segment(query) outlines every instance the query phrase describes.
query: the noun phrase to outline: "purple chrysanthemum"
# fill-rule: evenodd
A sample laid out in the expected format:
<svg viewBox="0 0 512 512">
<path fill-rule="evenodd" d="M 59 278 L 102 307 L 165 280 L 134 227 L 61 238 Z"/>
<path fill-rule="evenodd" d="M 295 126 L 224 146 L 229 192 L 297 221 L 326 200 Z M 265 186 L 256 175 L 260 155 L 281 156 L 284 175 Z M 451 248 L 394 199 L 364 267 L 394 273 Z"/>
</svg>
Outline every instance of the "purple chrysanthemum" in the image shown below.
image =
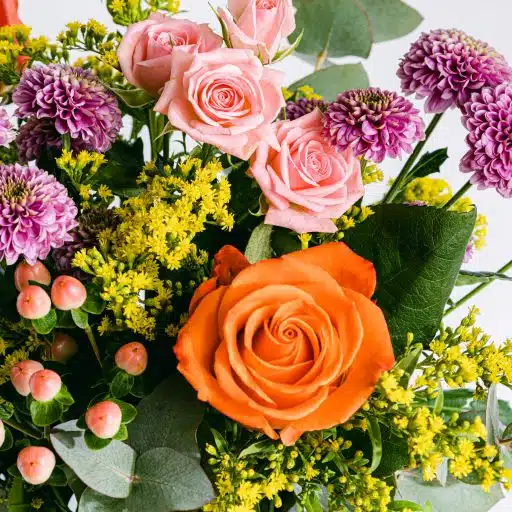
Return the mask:
<svg viewBox="0 0 512 512">
<path fill-rule="evenodd" d="M 417 98 L 427 98 L 425 112 L 440 113 L 454 106 L 461 106 L 468 101 L 471 94 L 479 91 L 486 86 L 494 86 L 512 79 L 512 70 L 504 57 L 486 43 L 475 39 L 459 30 L 453 29 L 448 30 L 438 29 L 421 35 L 419 39 L 411 45 L 409 52 L 401 60 L 398 72 L 403 92 L 407 94 L 415 93 Z"/>
<path fill-rule="evenodd" d="M 324 118 L 324 135 L 337 150 L 342 151 L 351 146 L 356 156 L 363 156 L 367 159 L 377 163 L 382 161 L 387 156 L 394 158 L 401 156 L 402 152 L 408 153 L 412 152 L 412 143 L 424 138 L 424 124 L 417 109 L 413 107 L 412 103 L 394 92 L 373 88 L 346 91 L 339 95 L 335 101 L 329 105 Z"/>
<path fill-rule="evenodd" d="M 463 106 L 463 123 L 469 132 L 465 140 L 470 148 L 461 161 L 460 169 L 464 172 L 473 173 L 471 182 L 481 188 L 495 188 L 504 197 L 512 197 L 512 84 L 501 84 L 494 88 L 489 87 L 485 88 L 479 93 L 474 93 L 469 101 Z"/>
<path fill-rule="evenodd" d="M 312 99 L 300 98 L 295 101 L 288 101 L 286 107 L 286 119 L 292 121 L 312 112 L 317 108 L 320 108 L 322 111 L 326 109 L 328 104 L 324 101 L 320 99 Z"/>
<path fill-rule="evenodd" d="M 13 100 L 17 107 L 16 114 L 23 118 L 52 119 L 59 134 L 70 134 L 71 138 L 81 141 L 87 149 L 99 152 L 106 152 L 117 137 L 121 127 L 121 114 L 116 99 L 99 81 L 91 72 L 70 66 L 51 65 L 29 68 L 24 71 L 20 82 L 13 95 Z"/>
<path fill-rule="evenodd" d="M 0 166 L 0 261 L 5 259 L 8 265 L 14 264 L 20 256 L 24 257 L 29 264 L 34 264 L 39 259 L 45 259 L 52 248 L 60 247 L 67 241 L 71 240 L 70 232 L 76 225 L 77 208 L 68 195 L 66 188 L 46 172 L 34 167 L 24 167 L 17 164 Z"/>
<path fill-rule="evenodd" d="M 38 159 L 45 148 L 61 148 L 63 143 L 61 135 L 58 133 L 52 120 L 48 119 L 41 119 L 31 118 L 22 126 L 16 139 L 16 143 L 18 151 L 19 161 L 25 163 Z M 86 145 L 80 139 L 71 139 L 72 149 L 77 150 L 86 149 Z"/>
<path fill-rule="evenodd" d="M 0 146 L 7 147 L 14 139 L 16 135 L 10 120 L 8 114 L 4 108 L 0 108 Z"/>
</svg>

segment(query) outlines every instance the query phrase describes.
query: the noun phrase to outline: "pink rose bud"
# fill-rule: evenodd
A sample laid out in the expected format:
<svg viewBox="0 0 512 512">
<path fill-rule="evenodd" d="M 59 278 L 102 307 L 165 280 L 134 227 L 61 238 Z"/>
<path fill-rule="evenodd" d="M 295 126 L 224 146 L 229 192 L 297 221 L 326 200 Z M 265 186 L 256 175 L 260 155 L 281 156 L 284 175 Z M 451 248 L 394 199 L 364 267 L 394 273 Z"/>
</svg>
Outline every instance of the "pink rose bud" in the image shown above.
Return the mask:
<svg viewBox="0 0 512 512">
<path fill-rule="evenodd" d="M 14 282 L 17 290 L 20 291 L 29 285 L 29 281 L 33 281 L 48 286 L 51 282 L 51 276 L 48 270 L 42 262 L 38 261 L 33 265 L 23 262 L 19 263 L 14 274 Z"/>
<path fill-rule="evenodd" d="M 53 303 L 57 309 L 65 311 L 80 308 L 87 298 L 87 292 L 85 286 L 77 279 L 70 276 L 59 276 L 54 282 L 51 289 L 51 298 Z"/>
<path fill-rule="evenodd" d="M 61 332 L 57 332 L 51 346 L 51 352 L 53 360 L 59 362 L 64 363 L 74 356 L 78 351 L 78 345 L 74 339 L 68 335 Z"/>
<path fill-rule="evenodd" d="M 24 480 L 30 484 L 37 485 L 44 483 L 50 478 L 56 463 L 55 457 L 52 451 L 45 447 L 39 446 L 30 446 L 25 448 L 24 448 L 19 452 L 17 460 L 17 466 Z"/>
<path fill-rule="evenodd" d="M 55 397 L 61 389 L 62 383 L 60 376 L 52 370 L 45 369 L 35 372 L 29 380 L 30 391 L 35 401 L 42 402 L 47 402 L 55 398 Z"/>
<path fill-rule="evenodd" d="M 30 384 L 29 386 L 30 379 L 34 373 L 44 369 L 43 365 L 36 361 L 30 360 L 26 360 L 18 363 L 12 367 L 10 374 L 11 382 L 18 393 L 23 396 L 28 396 L 30 393 Z"/>
<path fill-rule="evenodd" d="M 3 423 L 1 419 L 0 422 L 0 449 L 4 443 L 5 439 L 5 428 Z"/>
<path fill-rule="evenodd" d="M 118 432 L 121 424 L 122 416 L 121 409 L 116 403 L 109 401 L 104 401 L 96 404 L 87 410 L 85 417 L 85 420 L 88 428 L 98 437 L 102 439 L 110 439 Z"/>
<path fill-rule="evenodd" d="M 132 342 L 123 346 L 116 352 L 115 359 L 116 365 L 130 375 L 137 376 L 142 374 L 145 370 L 147 366 L 148 357 L 146 349 L 140 342 Z"/>
<path fill-rule="evenodd" d="M 51 300 L 45 290 L 36 285 L 29 285 L 22 289 L 22 290 L 18 296 L 16 305 L 18 313 L 24 318 L 31 320 L 39 319 L 44 317 L 51 311 Z"/>
</svg>

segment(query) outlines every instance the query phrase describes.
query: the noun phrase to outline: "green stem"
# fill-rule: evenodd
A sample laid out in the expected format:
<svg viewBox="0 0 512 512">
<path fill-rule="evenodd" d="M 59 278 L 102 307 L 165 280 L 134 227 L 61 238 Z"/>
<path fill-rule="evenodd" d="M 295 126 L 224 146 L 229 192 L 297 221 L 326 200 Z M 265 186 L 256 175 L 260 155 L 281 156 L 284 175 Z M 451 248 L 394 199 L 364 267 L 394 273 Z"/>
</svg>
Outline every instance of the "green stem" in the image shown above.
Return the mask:
<svg viewBox="0 0 512 512">
<path fill-rule="evenodd" d="M 470 292 L 457 301 L 455 304 L 445 311 L 444 316 L 448 315 L 457 309 L 490 285 L 493 281 L 488 281 L 490 282 L 483 283 L 478 286 Z M 512 268 L 512 260 L 511 260 L 498 270 L 497 273 L 503 273 L 507 271 Z"/>
<path fill-rule="evenodd" d="M 472 184 L 470 180 L 464 184 L 459 191 L 458 190 L 442 208 L 448 210 L 471 188 Z"/>
<path fill-rule="evenodd" d="M 31 432 L 25 428 L 25 427 L 11 419 L 7 420 L 3 420 L 3 423 L 16 430 L 34 439 L 41 439 L 41 436 Z"/>
<path fill-rule="evenodd" d="M 63 144 L 63 150 L 66 151 L 70 151 L 71 149 L 71 139 L 69 133 L 67 133 L 62 136 Z"/>
<path fill-rule="evenodd" d="M 96 357 L 100 366 L 102 368 L 102 364 L 98 345 L 97 344 L 94 334 L 90 326 L 88 325 L 84 330 L 90 342 Z"/>
<path fill-rule="evenodd" d="M 418 143 L 391 187 L 384 198 L 383 203 L 392 203 L 402 188 L 409 173 L 428 140 L 444 114 L 440 113 L 439 114 L 435 114 L 425 132 L 425 138 Z"/>
<path fill-rule="evenodd" d="M 157 134 L 156 123 L 156 115 L 152 110 L 148 110 L 148 124 L 150 141 L 151 149 L 151 159 L 153 160 L 157 158 L 157 151 L 156 138 Z"/>
<path fill-rule="evenodd" d="M 168 162 L 170 150 L 170 139 L 171 135 L 170 133 L 166 133 L 163 137 L 163 152 L 164 162 Z"/>
</svg>

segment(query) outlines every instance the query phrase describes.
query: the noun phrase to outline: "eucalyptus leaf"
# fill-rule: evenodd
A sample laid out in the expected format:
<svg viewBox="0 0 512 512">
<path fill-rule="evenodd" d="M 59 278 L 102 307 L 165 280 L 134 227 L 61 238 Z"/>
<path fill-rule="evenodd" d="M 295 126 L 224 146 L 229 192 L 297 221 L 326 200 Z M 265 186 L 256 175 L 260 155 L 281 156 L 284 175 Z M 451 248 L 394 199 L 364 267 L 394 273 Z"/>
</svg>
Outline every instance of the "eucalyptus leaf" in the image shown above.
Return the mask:
<svg viewBox="0 0 512 512">
<path fill-rule="evenodd" d="M 57 315 L 56 310 L 52 308 L 47 315 L 41 318 L 37 319 L 31 321 L 33 327 L 35 331 L 39 334 L 45 335 L 50 333 L 56 326 L 57 322 Z"/>
<path fill-rule="evenodd" d="M 271 239 L 273 226 L 262 223 L 254 229 L 248 242 L 245 252 L 245 256 L 250 263 L 255 263 L 261 260 L 268 259 L 272 257 Z"/>
<path fill-rule="evenodd" d="M 115 499 L 99 493 L 90 488 L 86 488 L 80 498 L 78 512 L 131 512 L 126 507 L 126 499 Z"/>
<path fill-rule="evenodd" d="M 459 273 L 456 283 L 457 286 L 463 286 L 474 285 L 478 284 L 487 283 L 497 280 L 512 281 L 512 277 L 504 274 L 492 272 L 478 272 L 462 270 Z"/>
<path fill-rule="evenodd" d="M 359 255 L 373 262 L 377 272 L 377 288 L 375 296 L 386 317 L 395 349 L 399 355 L 404 349 L 408 333 L 413 332 L 417 341 L 427 345 L 432 340 L 440 325 L 446 304 L 455 284 L 476 219 L 476 210 L 466 213 L 458 213 L 430 207 L 414 208 L 399 204 L 373 206 L 374 215 L 345 233 L 344 241 Z"/>
<path fill-rule="evenodd" d="M 118 441 L 114 441 L 107 447 L 99 451 L 91 451 L 84 442 L 84 431 L 78 429 L 75 420 L 61 424 L 52 430 L 50 437 L 53 447 L 57 453 L 85 484 L 104 495 L 116 498 L 123 498 L 129 496 L 134 472 L 136 455 L 135 451 L 130 446 Z"/>
<path fill-rule="evenodd" d="M 367 88 L 369 85 L 369 78 L 363 66 L 359 63 L 355 64 L 333 65 L 324 69 L 315 72 L 303 78 L 289 86 L 290 90 L 296 90 L 300 87 L 306 85 L 310 86 L 327 101 L 334 101 L 337 95 L 347 90 L 359 88 Z"/>
</svg>

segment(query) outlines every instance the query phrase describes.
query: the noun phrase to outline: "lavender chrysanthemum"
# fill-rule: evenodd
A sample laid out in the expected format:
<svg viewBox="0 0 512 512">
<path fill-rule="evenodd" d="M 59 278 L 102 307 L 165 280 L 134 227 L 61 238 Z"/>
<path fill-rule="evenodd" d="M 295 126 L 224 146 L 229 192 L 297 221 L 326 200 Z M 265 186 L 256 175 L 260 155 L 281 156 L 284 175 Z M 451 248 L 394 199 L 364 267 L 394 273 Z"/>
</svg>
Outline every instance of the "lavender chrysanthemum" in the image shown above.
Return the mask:
<svg viewBox="0 0 512 512">
<path fill-rule="evenodd" d="M 117 136 L 121 128 L 121 114 L 116 99 L 99 81 L 91 72 L 82 69 L 51 64 L 53 65 L 29 68 L 24 71 L 20 82 L 13 95 L 13 100 L 17 107 L 16 114 L 23 118 L 52 119 L 59 134 L 69 134 L 72 139 L 81 141 L 87 149 L 99 152 L 107 151 Z"/>
<path fill-rule="evenodd" d="M 288 101 L 286 107 L 286 120 L 292 121 L 312 112 L 317 108 L 320 108 L 322 111 L 326 109 L 328 104 L 324 101 L 320 99 L 312 99 L 300 98 L 295 101 Z"/>
<path fill-rule="evenodd" d="M 15 136 L 15 132 L 12 125 L 8 114 L 4 108 L 0 108 L 0 146 L 8 147 L 10 143 L 14 140 Z"/>
<path fill-rule="evenodd" d="M 469 132 L 466 141 L 470 149 L 464 156 L 460 165 L 460 171 L 472 173 L 471 182 L 481 188 L 496 188 L 501 195 L 508 198 L 512 196 L 512 84 L 501 84 L 494 88 L 485 88 L 479 93 L 474 93 L 469 101 L 463 106 L 463 123 Z"/>
<path fill-rule="evenodd" d="M 16 139 L 16 143 L 20 162 L 25 163 L 38 159 L 45 148 L 56 148 L 58 149 L 62 147 L 62 137 L 57 131 L 53 122 L 49 119 L 43 119 L 31 118 L 22 126 Z M 72 149 L 78 151 L 82 149 L 86 149 L 86 145 L 80 139 L 72 139 L 71 142 Z"/>
<path fill-rule="evenodd" d="M 0 261 L 5 259 L 8 265 L 14 264 L 19 257 L 24 257 L 29 264 L 33 264 L 39 259 L 45 259 L 52 248 L 60 247 L 67 241 L 71 240 L 70 232 L 76 225 L 77 208 L 68 195 L 66 188 L 53 177 L 46 172 L 34 167 L 24 167 L 17 164 L 0 166 Z"/>
<path fill-rule="evenodd" d="M 329 105 L 324 118 L 324 135 L 337 150 L 341 152 L 351 146 L 356 156 L 363 156 L 368 160 L 379 163 L 387 156 L 394 158 L 399 157 L 403 153 L 410 153 L 414 142 L 424 138 L 424 124 L 417 109 L 413 107 L 412 103 L 394 92 L 373 88 L 346 91 L 339 95 L 335 101 Z"/>
<path fill-rule="evenodd" d="M 426 98 L 425 112 L 440 113 L 454 106 L 461 106 L 468 101 L 471 94 L 479 91 L 486 86 L 494 86 L 512 79 L 512 71 L 504 57 L 486 43 L 475 39 L 459 30 L 453 29 L 448 30 L 438 29 L 421 35 L 419 39 L 411 45 L 409 52 L 401 60 L 398 72 L 403 92 L 407 94 L 415 93 L 417 98 Z"/>
</svg>

